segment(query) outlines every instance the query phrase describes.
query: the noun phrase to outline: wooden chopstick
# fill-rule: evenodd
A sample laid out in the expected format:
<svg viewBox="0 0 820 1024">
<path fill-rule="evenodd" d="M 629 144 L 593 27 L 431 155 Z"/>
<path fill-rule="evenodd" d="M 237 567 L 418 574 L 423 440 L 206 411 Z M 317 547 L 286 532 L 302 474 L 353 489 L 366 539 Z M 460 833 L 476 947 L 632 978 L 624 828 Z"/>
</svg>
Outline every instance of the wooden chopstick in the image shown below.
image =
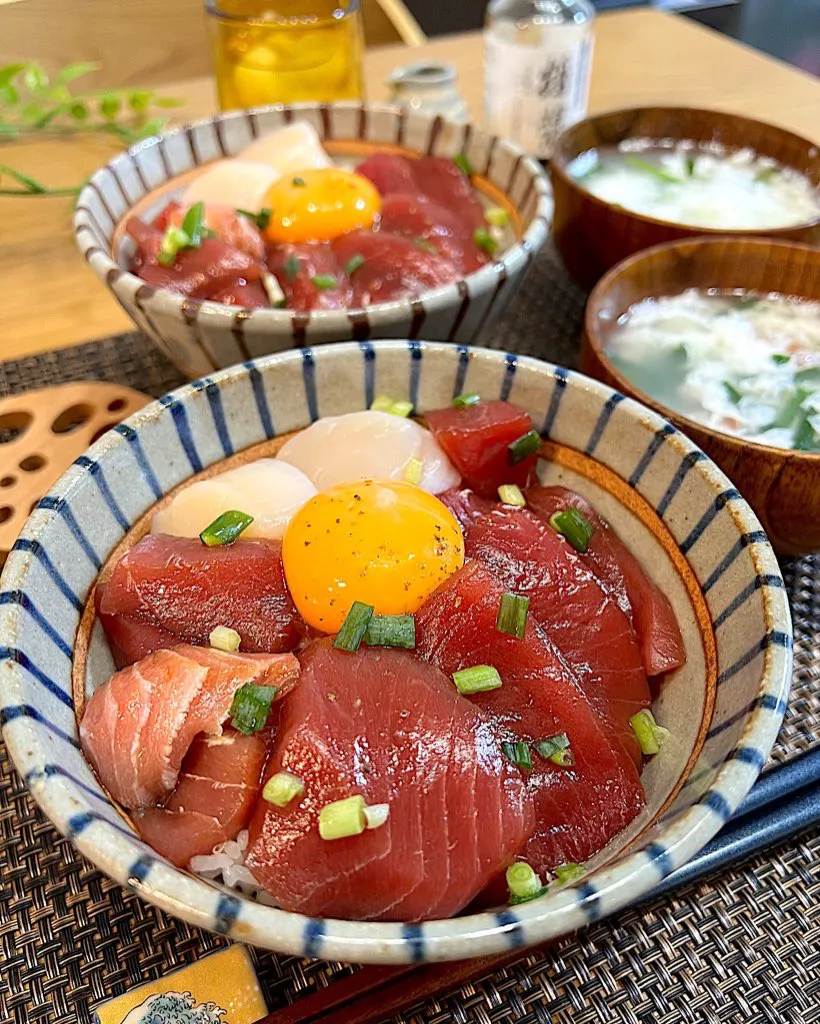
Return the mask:
<svg viewBox="0 0 820 1024">
<path fill-rule="evenodd" d="M 820 823 L 820 752 L 820 748 L 763 775 L 726 827 L 695 858 L 671 874 L 640 901 L 646 902 L 715 871 L 729 866 Z M 514 953 L 452 963 L 394 967 L 367 967 L 262 1019 L 260 1024 L 376 1024 L 417 1003 L 426 1001 L 512 963 L 526 954 L 519 950 Z"/>
</svg>

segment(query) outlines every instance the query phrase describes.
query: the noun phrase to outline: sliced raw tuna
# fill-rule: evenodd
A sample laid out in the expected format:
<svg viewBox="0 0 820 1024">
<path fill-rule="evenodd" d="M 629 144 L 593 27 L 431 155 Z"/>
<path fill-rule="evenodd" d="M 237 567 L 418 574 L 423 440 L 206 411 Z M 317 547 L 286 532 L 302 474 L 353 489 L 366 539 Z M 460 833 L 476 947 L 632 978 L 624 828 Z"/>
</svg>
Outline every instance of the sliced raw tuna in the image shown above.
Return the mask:
<svg viewBox="0 0 820 1024">
<path fill-rule="evenodd" d="M 537 456 L 531 455 L 516 463 L 511 460 L 509 445 L 533 429 L 532 419 L 525 411 L 507 401 L 495 400 L 475 404 L 464 408 L 445 408 L 425 413 L 425 419 L 436 439 L 461 474 L 465 485 L 484 497 L 497 498 L 498 487 L 505 484 L 515 484 L 525 487 L 535 467 Z"/>
<path fill-rule="evenodd" d="M 299 244 L 285 243 L 275 246 L 268 255 L 268 267 L 275 275 L 285 295 L 287 308 L 300 311 L 347 308 L 352 305 L 350 282 L 344 273 L 344 263 L 340 263 L 329 242 L 309 242 Z M 337 282 L 335 287 L 320 287 L 314 282 L 317 277 L 323 285 L 332 278 Z"/>
<path fill-rule="evenodd" d="M 501 754 L 495 724 L 463 697 L 439 670 L 405 651 L 363 647 L 355 654 L 334 650 L 328 640 L 314 642 L 303 654 L 301 683 L 284 704 L 268 774 L 286 770 L 304 780 L 305 794 L 282 810 L 261 800 L 251 823 L 248 867 L 284 909 L 311 915 L 374 920 L 412 921 L 449 916 L 459 911 L 510 863 L 533 828 L 532 808 L 519 772 Z M 389 804 L 389 816 L 381 827 L 347 838 L 323 841 L 317 827 L 321 806 L 359 793 L 368 805 Z"/>
<path fill-rule="evenodd" d="M 253 309 L 258 308 L 269 308 L 271 304 L 269 297 L 263 285 L 260 280 L 248 281 L 239 277 L 236 282 L 211 296 L 211 300 L 216 302 L 234 306 Z"/>
<path fill-rule="evenodd" d="M 611 721 L 622 744 L 639 765 L 642 753 L 628 719 L 651 702 L 640 650 L 630 622 L 618 603 L 564 537 L 527 510 L 502 507 L 474 521 L 465 534 L 465 554 L 486 564 L 508 591 L 530 598 L 530 615 L 539 623 L 577 674 L 582 687 L 594 706 Z"/>
<path fill-rule="evenodd" d="M 419 195 L 412 161 L 406 157 L 385 152 L 377 152 L 368 157 L 356 167 L 356 172 L 366 177 L 372 182 L 383 197 L 398 194 Z"/>
<path fill-rule="evenodd" d="M 442 584 L 416 615 L 417 652 L 448 674 L 479 664 L 494 665 L 503 680 L 501 688 L 472 696 L 469 700 L 499 721 L 503 738 L 530 743 L 566 732 L 575 761 L 573 766 L 558 766 L 532 752 L 532 772 L 524 774 L 535 804 L 536 826 L 519 855 L 540 872 L 548 872 L 559 864 L 585 861 L 628 825 L 645 803 L 636 765 L 613 736 L 612 731 L 581 690 L 571 669 L 530 615 L 523 640 L 496 630 L 496 616 L 504 588 L 486 567 L 473 560 Z M 503 893 L 494 888 L 494 896 L 503 899 Z"/>
<path fill-rule="evenodd" d="M 392 195 L 385 198 L 382 209 L 379 230 L 419 240 L 453 263 L 463 275 L 473 272 L 489 261 L 489 256 L 476 246 L 473 236 L 475 228 L 457 211 L 436 203 L 422 196 L 402 195 Z"/>
<path fill-rule="evenodd" d="M 179 867 L 187 866 L 192 857 L 210 854 L 218 844 L 234 839 L 247 824 L 259 792 L 261 775 L 270 739 L 270 732 L 266 731 L 246 736 L 227 726 L 222 736 L 199 735 L 194 740 L 183 762 L 177 786 L 163 807 L 153 807 L 134 813 L 134 821 L 145 840 L 160 854 Z"/>
<path fill-rule="evenodd" d="M 183 641 L 206 646 L 211 631 L 218 626 L 232 627 L 240 634 L 243 652 L 279 652 L 296 649 L 308 630 L 293 604 L 285 580 L 279 540 L 241 540 L 229 546 L 209 547 L 194 539 L 152 533 L 141 540 L 119 561 L 107 583 L 97 589 L 97 610 L 118 668 L 133 663 L 152 651 Z"/>
<path fill-rule="evenodd" d="M 629 615 L 641 646 L 644 669 L 648 675 L 655 676 L 672 670 L 685 662 L 685 652 L 679 626 L 669 600 L 649 577 L 639 562 L 617 535 L 582 497 L 563 487 L 541 487 L 536 485 L 527 489 L 526 496 L 530 508 L 547 521 L 556 512 L 573 506 L 579 509 L 596 528 L 583 559 L 615 597 L 620 607 Z"/>
<path fill-rule="evenodd" d="M 163 802 L 175 788 L 184 758 L 197 734 L 220 735 L 236 691 L 246 683 L 278 687 L 278 697 L 290 690 L 299 677 L 299 663 L 293 655 L 236 654 L 182 644 L 173 650 L 158 651 L 134 665 L 120 671 L 94 692 L 87 704 L 79 729 L 82 747 L 111 796 L 128 809 L 141 809 Z"/>
<path fill-rule="evenodd" d="M 437 495 L 439 499 L 448 507 L 464 531 L 474 521 L 493 509 L 499 507 L 499 503 L 482 497 L 470 488 L 452 488 Z"/>
</svg>

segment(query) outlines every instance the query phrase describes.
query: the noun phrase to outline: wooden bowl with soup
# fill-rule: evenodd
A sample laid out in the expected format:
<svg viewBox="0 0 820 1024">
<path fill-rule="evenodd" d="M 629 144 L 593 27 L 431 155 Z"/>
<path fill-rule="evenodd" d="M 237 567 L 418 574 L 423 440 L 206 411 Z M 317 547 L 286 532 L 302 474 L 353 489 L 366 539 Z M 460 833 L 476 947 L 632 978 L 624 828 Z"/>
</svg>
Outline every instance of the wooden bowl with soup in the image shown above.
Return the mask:
<svg viewBox="0 0 820 1024">
<path fill-rule="evenodd" d="M 591 294 L 586 311 L 580 362 L 583 370 L 662 413 L 691 438 L 723 469 L 758 515 L 776 550 L 785 555 L 820 551 L 820 249 L 769 239 L 723 237 L 679 241 L 653 247 L 622 262 L 602 278 Z"/>
<path fill-rule="evenodd" d="M 558 249 L 570 273 L 584 286 L 591 287 L 610 267 L 636 252 L 659 243 L 706 234 L 748 234 L 820 245 L 820 147 L 780 128 L 738 115 L 686 108 L 652 107 L 611 112 L 586 119 L 568 129 L 560 138 L 551 166 L 555 205 L 553 232 Z"/>
</svg>

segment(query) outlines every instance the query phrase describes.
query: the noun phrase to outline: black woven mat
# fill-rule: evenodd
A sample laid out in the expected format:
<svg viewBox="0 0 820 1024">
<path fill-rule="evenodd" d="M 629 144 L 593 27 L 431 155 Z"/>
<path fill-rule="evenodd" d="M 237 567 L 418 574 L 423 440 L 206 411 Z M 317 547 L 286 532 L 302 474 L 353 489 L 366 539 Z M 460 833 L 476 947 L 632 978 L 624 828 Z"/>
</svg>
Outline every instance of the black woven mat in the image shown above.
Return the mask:
<svg viewBox="0 0 820 1024">
<path fill-rule="evenodd" d="M 725 873 L 604 921 L 544 952 L 532 953 L 508 968 L 396 1017 L 392 1024 L 599 1024 L 813 1024 L 820 1021 L 820 833 L 815 831 Z M 92 869 L 39 813 L 0 745 L 0 1024 L 40 1021 L 67 1024 L 90 1021 L 90 1007 L 140 983 L 155 979 L 224 945 L 223 940 L 171 919 Z M 126 334 L 101 342 L 0 364 L 0 396 L 75 379 L 116 380 L 157 396 L 182 382 L 178 372 L 139 334 Z M 794 687 L 786 720 L 768 767 L 785 762 L 820 745 L 820 559 L 814 557 L 784 564 L 796 631 Z M 573 366 L 584 299 L 548 253 L 533 269 L 491 344 Z M 352 970 L 342 965 L 283 957 L 254 950 L 260 979 L 272 1011 Z"/>
</svg>

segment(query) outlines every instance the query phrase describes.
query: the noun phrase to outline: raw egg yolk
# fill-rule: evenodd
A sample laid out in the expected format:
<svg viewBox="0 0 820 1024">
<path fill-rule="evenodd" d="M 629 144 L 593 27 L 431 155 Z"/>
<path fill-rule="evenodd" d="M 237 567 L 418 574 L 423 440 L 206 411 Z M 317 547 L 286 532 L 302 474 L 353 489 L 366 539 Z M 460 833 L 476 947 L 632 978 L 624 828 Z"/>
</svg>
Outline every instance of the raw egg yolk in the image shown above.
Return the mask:
<svg viewBox="0 0 820 1024">
<path fill-rule="evenodd" d="M 381 197 L 372 183 L 366 178 L 353 172 L 338 168 L 308 169 L 296 174 L 287 174 L 274 183 L 266 194 L 264 205 L 273 212 L 265 235 L 273 242 L 299 243 L 314 240 L 330 240 L 359 228 L 370 228 L 381 211 Z"/>
<path fill-rule="evenodd" d="M 464 564 L 463 534 L 449 509 L 434 496 L 408 483 L 387 481 L 366 481 L 358 483 L 337 485 L 311 498 L 292 519 L 284 535 L 282 552 L 286 579 L 297 610 L 310 625 L 325 633 L 338 632 L 354 600 L 373 606 L 376 614 L 392 615 L 414 613 L 435 588 Z"/>
</svg>

